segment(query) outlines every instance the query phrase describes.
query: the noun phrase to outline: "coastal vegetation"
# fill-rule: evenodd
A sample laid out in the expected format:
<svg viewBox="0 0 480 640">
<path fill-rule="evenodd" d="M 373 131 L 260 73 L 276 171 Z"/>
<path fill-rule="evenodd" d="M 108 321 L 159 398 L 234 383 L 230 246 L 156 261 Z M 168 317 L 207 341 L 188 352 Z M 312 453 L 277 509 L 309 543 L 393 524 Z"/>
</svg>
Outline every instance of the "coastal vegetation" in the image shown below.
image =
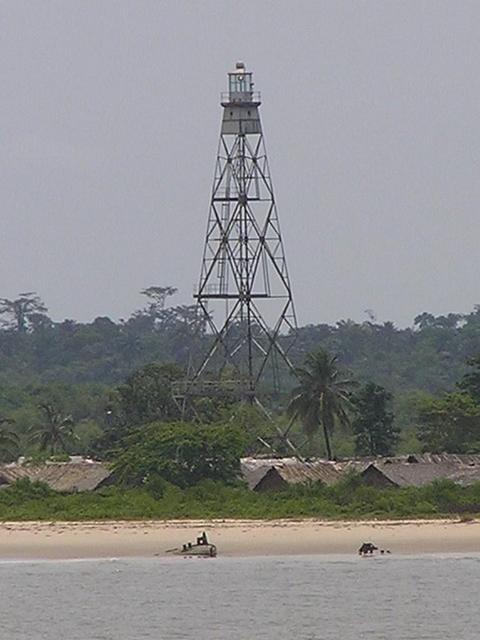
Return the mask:
<svg viewBox="0 0 480 640">
<path fill-rule="evenodd" d="M 293 419 L 299 418 L 305 434 L 310 441 L 317 432 L 322 429 L 327 456 L 329 460 L 333 460 L 332 449 L 330 439 L 333 433 L 336 422 L 345 427 L 349 425 L 349 412 L 352 408 L 352 395 L 351 391 L 355 384 L 355 380 L 343 377 L 338 369 L 336 356 L 330 356 L 325 350 L 318 350 L 306 356 L 305 367 L 297 367 L 295 372 L 299 383 L 297 387 L 293 389 L 287 411 Z"/>
<path fill-rule="evenodd" d="M 50 490 L 47 485 L 23 479 L 0 491 L 0 521 L 24 520 L 74 521 L 85 520 L 97 520 L 245 518 L 272 519 L 287 518 L 358 519 L 391 519 L 457 517 L 466 520 L 480 512 L 480 483 L 467 487 L 461 487 L 449 481 L 441 481 L 419 488 L 379 489 L 364 485 L 358 476 L 352 475 L 329 487 L 320 483 L 293 486 L 275 493 L 254 493 L 240 483 L 227 484 L 209 479 L 182 489 L 157 477 L 141 487 L 131 488 L 114 486 L 93 493 L 61 494 Z"/>
<path fill-rule="evenodd" d="M 469 313 L 438 316 L 423 312 L 416 317 L 412 327 L 398 328 L 389 322 L 379 323 L 370 312 L 365 322 L 341 321 L 332 326 L 323 324 L 300 327 L 290 355 L 301 376 L 299 382 L 286 371 L 282 372 L 285 392 L 274 399 L 273 423 L 267 424 L 261 415 L 248 414 L 229 397 L 199 399 L 193 415 L 181 416 L 172 391 L 183 376 L 190 358 L 204 351 L 209 339 L 193 306 L 169 305 L 176 293 L 174 286 L 144 288 L 145 306 L 118 322 L 102 316 L 87 324 L 71 320 L 53 321 L 43 300 L 34 292 L 23 293 L 12 299 L 0 298 L 0 459 L 8 462 L 20 454 L 36 457 L 49 450 L 104 457 L 130 431 L 151 422 L 174 422 L 182 417 L 206 424 L 241 422 L 260 443 L 264 436 L 288 428 L 287 406 L 296 417 L 289 431 L 289 440 L 302 447 L 303 455 L 343 456 L 428 451 L 471 452 L 480 450 L 479 423 L 480 409 L 480 306 Z M 60 429 L 62 438 L 55 437 L 53 421 L 68 420 Z M 309 388 L 308 375 L 328 376 Z M 289 448 L 277 442 L 278 453 L 286 453 Z M 307 399 L 313 388 L 316 399 L 313 404 Z M 246 449 L 252 450 L 251 437 Z"/>
<path fill-rule="evenodd" d="M 433 516 L 480 511 L 480 485 L 461 487 L 445 482 L 421 488 L 373 489 L 352 475 L 333 486 L 314 485 L 290 488 L 268 495 L 254 493 L 239 481 L 240 457 L 253 454 L 319 456 L 332 459 L 357 455 L 386 455 L 421 452 L 480 453 L 480 308 L 467 315 L 434 316 L 422 313 L 411 328 L 399 329 L 390 323 L 340 321 L 334 326 L 324 325 L 301 327 L 292 354 L 296 377 L 283 370 L 284 392 L 268 399 L 273 410 L 269 417 L 258 407 L 242 403 L 227 391 L 219 396 L 199 396 L 183 407 L 176 397 L 176 389 L 185 376 L 188 359 L 203 350 L 210 339 L 192 306 L 167 306 L 175 287 L 149 287 L 141 292 L 147 297 L 146 306 L 120 322 L 98 317 L 91 323 L 53 322 L 42 299 L 34 292 L 20 294 L 18 298 L 0 300 L 0 461 L 9 462 L 23 455 L 27 465 L 77 454 L 107 461 L 114 471 L 115 485 L 90 494 L 62 495 L 25 479 L 0 492 L 0 519 L 62 519 L 200 517 L 311 517 L 340 518 Z M 229 371 L 222 372 L 228 382 Z"/>
<path fill-rule="evenodd" d="M 126 486 L 139 486 L 153 483 L 156 487 L 159 481 L 166 481 L 180 488 L 190 487 L 204 480 L 220 481 L 226 483 L 232 482 L 240 475 L 240 459 L 245 451 L 245 434 L 235 425 L 218 425 L 204 426 L 185 423 L 151 423 L 133 431 L 123 440 L 113 455 L 114 459 L 113 469 L 117 482 Z"/>
<path fill-rule="evenodd" d="M 202 324 L 193 305 L 168 305 L 176 290 L 172 287 L 150 287 L 142 292 L 146 298 L 146 307 L 135 311 L 128 318 L 115 321 L 103 315 L 86 324 L 70 319 L 55 322 L 49 317 L 46 305 L 35 293 L 21 294 L 15 299 L 0 299 L 0 384 L 19 386 L 50 384 L 114 386 L 121 383 L 133 372 L 150 363 L 175 363 L 183 370 L 188 363 L 191 353 L 203 348 L 195 339 Z M 480 307 L 475 307 L 472 312 L 465 314 L 451 313 L 443 317 L 421 312 L 415 319 L 411 327 L 399 328 L 390 322 L 378 322 L 371 313 L 364 322 L 341 320 L 334 325 L 321 324 L 301 326 L 290 356 L 296 366 L 302 366 L 306 355 L 320 348 L 336 356 L 340 368 L 349 370 L 362 382 L 372 381 L 385 387 L 395 398 L 418 391 L 434 394 L 451 391 L 468 368 L 467 362 L 478 356 L 480 331 Z"/>
<path fill-rule="evenodd" d="M 353 400 L 355 410 L 352 425 L 355 443 L 355 453 L 361 456 L 387 456 L 393 454 L 399 439 L 399 428 L 395 425 L 394 416 L 391 407 L 392 395 L 379 385 L 369 382 L 356 393 Z"/>
</svg>

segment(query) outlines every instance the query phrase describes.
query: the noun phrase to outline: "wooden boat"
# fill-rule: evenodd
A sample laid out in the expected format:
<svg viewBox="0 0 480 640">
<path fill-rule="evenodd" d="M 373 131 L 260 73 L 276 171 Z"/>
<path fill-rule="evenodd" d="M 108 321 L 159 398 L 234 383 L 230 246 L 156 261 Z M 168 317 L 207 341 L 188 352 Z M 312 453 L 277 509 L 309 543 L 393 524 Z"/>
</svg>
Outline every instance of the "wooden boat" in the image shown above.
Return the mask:
<svg viewBox="0 0 480 640">
<path fill-rule="evenodd" d="M 208 541 L 206 533 L 204 531 L 201 536 L 197 537 L 195 545 L 190 542 L 183 544 L 181 548 L 170 549 L 167 552 L 186 557 L 208 557 L 212 558 L 217 556 L 217 550 L 216 546 Z"/>
</svg>

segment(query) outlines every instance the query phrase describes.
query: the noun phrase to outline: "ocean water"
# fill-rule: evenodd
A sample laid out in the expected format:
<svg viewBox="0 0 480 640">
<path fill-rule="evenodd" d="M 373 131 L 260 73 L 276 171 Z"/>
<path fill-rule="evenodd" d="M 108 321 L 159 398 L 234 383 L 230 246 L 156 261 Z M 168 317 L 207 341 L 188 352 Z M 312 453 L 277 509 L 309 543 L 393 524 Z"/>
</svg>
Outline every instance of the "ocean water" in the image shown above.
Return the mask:
<svg viewBox="0 0 480 640">
<path fill-rule="evenodd" d="M 252 640 L 480 640 L 480 556 L 395 556 L 364 559 L 358 557 L 308 556 L 199 559 L 170 558 L 72 561 L 0 562 L 0 640 Z"/>
</svg>

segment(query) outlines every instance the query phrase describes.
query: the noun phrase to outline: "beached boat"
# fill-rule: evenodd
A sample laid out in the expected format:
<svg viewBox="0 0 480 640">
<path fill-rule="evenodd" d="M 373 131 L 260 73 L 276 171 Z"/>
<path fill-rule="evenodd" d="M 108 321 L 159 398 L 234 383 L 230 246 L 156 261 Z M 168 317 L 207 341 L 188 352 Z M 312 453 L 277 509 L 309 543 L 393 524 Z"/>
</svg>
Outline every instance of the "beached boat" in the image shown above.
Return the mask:
<svg viewBox="0 0 480 640">
<path fill-rule="evenodd" d="M 390 550 L 379 549 L 377 546 L 370 542 L 363 542 L 358 551 L 358 554 L 362 557 L 368 558 L 369 557 L 375 557 L 379 555 L 390 554 Z"/>
<path fill-rule="evenodd" d="M 216 546 L 208 541 L 206 533 L 204 531 L 201 536 L 197 537 L 195 545 L 190 542 L 183 544 L 181 548 L 176 548 L 168 550 L 167 552 L 187 557 L 208 557 L 212 558 L 217 556 L 217 550 Z"/>
</svg>

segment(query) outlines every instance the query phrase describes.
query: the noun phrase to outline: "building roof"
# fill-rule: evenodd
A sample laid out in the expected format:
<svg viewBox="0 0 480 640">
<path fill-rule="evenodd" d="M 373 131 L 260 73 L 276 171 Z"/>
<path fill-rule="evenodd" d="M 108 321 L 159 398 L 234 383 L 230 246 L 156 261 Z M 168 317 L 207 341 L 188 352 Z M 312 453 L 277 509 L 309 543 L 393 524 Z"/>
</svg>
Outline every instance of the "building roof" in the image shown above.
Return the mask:
<svg viewBox="0 0 480 640">
<path fill-rule="evenodd" d="M 296 458 L 245 458 L 241 460 L 242 475 L 251 489 L 255 489 L 273 468 L 287 484 L 294 484 L 320 481 L 328 485 L 333 484 L 350 471 L 361 474 L 371 473 L 372 468 L 383 475 L 392 486 L 404 487 L 409 486 L 422 486 L 444 478 L 465 485 L 480 481 L 480 454 L 437 454 L 425 453 L 399 456 L 355 458 L 337 461 L 329 461 L 322 459 L 312 459 L 304 462 Z"/>
<path fill-rule="evenodd" d="M 27 477 L 32 481 L 43 481 L 56 491 L 63 492 L 91 491 L 97 488 L 111 476 L 111 470 L 105 463 L 88 460 L 70 462 L 50 462 L 40 465 L 21 465 L 16 463 L 0 466 L 0 484 L 11 484 L 19 479 Z"/>
<path fill-rule="evenodd" d="M 372 467 L 383 474 L 391 483 L 399 487 L 416 486 L 418 487 L 429 484 L 435 481 L 448 478 L 458 471 L 459 466 L 453 462 L 423 463 L 421 462 L 415 463 L 390 463 L 374 462 L 361 473 L 365 476 Z"/>
<path fill-rule="evenodd" d="M 11 484 L 22 478 L 30 476 L 29 468 L 16 464 L 12 464 L 4 465 L 0 467 L 0 485 Z"/>
<path fill-rule="evenodd" d="M 92 491 L 105 481 L 111 474 L 110 470 L 104 463 L 98 462 L 91 463 L 64 463 L 49 465 L 45 465 L 38 470 L 32 479 L 39 480 L 46 483 L 53 489 L 60 492 Z"/>
<path fill-rule="evenodd" d="M 409 454 L 390 456 L 369 456 L 347 459 L 338 461 L 337 464 L 343 467 L 351 465 L 364 465 L 367 463 L 407 463 L 411 464 L 420 463 L 430 463 L 435 464 L 449 462 L 462 465 L 480 465 L 480 454 L 465 454 L 443 453 L 417 453 L 413 454 Z"/>
<path fill-rule="evenodd" d="M 340 479 L 341 473 L 336 468 L 334 464 L 326 461 L 306 462 L 297 461 L 297 464 L 287 464 L 275 467 L 283 479 L 290 484 L 294 484 L 310 482 L 321 482 L 327 485 L 333 484 Z"/>
<path fill-rule="evenodd" d="M 480 454 L 464 454 L 442 453 L 435 454 L 431 453 L 423 453 L 421 454 L 415 454 L 408 456 L 402 456 L 403 459 L 409 458 L 410 459 L 415 458 L 417 462 L 426 463 L 453 463 L 459 465 L 467 465 L 471 466 L 476 465 L 480 465 Z"/>
<path fill-rule="evenodd" d="M 241 465 L 242 476 L 249 488 L 249 489 L 254 490 L 260 483 L 270 470 L 274 468 L 274 467 L 268 465 L 255 467 L 251 468 Z"/>
<path fill-rule="evenodd" d="M 321 482 L 328 485 L 333 484 L 341 478 L 341 472 L 336 468 L 335 463 L 323 460 L 303 461 L 296 458 L 243 458 L 241 461 L 241 468 L 243 477 L 248 484 L 249 488 L 254 489 L 271 469 L 275 470 L 283 480 L 289 484 L 295 484 L 311 482 Z"/>
<path fill-rule="evenodd" d="M 469 486 L 477 482 L 480 482 L 480 465 L 473 466 L 469 466 L 457 467 L 454 473 L 447 478 L 458 484 L 465 486 Z"/>
</svg>

